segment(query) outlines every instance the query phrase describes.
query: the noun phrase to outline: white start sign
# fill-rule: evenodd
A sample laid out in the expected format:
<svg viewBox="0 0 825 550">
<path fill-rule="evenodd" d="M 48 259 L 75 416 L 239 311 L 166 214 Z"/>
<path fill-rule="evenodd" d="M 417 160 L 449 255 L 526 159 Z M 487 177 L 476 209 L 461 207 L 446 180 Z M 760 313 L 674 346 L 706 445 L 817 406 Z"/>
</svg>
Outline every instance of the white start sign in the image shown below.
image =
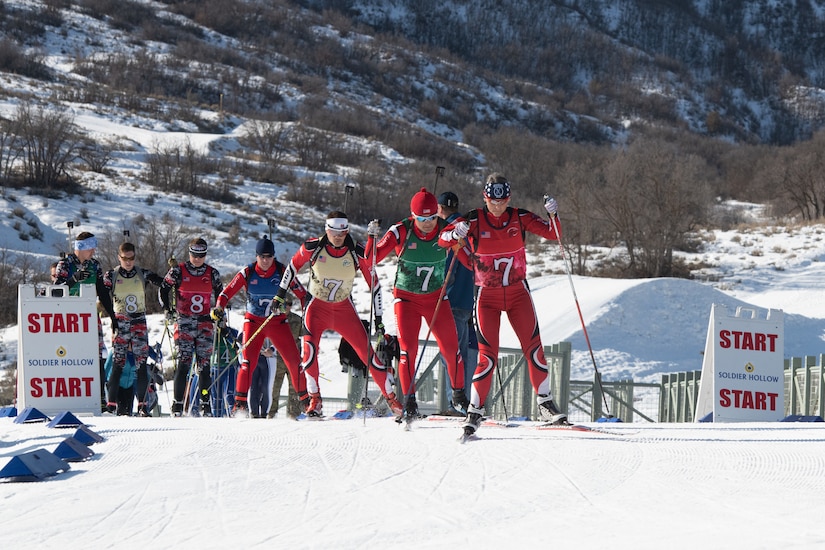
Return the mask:
<svg viewBox="0 0 825 550">
<path fill-rule="evenodd" d="M 18 410 L 33 406 L 48 416 L 63 412 L 100 414 L 100 396 L 98 330 L 95 287 L 91 285 L 81 285 L 79 296 L 69 296 L 68 287 L 60 285 L 47 286 L 45 294 L 39 294 L 36 285 L 18 285 L 18 365 L 17 404 Z"/>
<path fill-rule="evenodd" d="M 726 306 L 714 304 L 711 311 L 695 417 L 698 421 L 712 411 L 714 422 L 753 421 L 777 421 L 784 418 L 784 313 L 780 310 L 768 310 L 767 319 L 758 319 L 754 309 L 737 308 L 735 315 L 729 315 Z"/>
</svg>

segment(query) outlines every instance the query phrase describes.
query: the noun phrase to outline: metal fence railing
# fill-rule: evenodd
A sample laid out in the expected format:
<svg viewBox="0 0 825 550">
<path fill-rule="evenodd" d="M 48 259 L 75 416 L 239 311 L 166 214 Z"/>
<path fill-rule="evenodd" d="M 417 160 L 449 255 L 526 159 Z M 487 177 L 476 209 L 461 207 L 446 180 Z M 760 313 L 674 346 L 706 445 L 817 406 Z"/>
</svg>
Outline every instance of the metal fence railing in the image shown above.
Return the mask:
<svg viewBox="0 0 825 550">
<path fill-rule="evenodd" d="M 570 381 L 571 345 L 568 341 L 544 347 L 550 379 L 550 389 L 560 409 L 567 412 L 571 421 L 595 421 L 608 414 L 625 422 L 643 421 L 656 422 L 659 414 L 658 400 L 660 384 L 640 383 L 628 380 L 598 384 L 594 381 Z M 537 403 L 522 350 L 513 348 L 500 348 L 497 373 L 485 405 L 487 413 L 495 418 L 518 417 L 537 419 Z M 425 347 L 423 341 L 419 341 L 419 353 L 423 351 L 416 383 L 416 396 L 420 411 L 425 414 L 441 413 L 449 414 L 450 388 L 437 346 L 431 343 Z M 363 378 L 350 375 L 347 407 L 354 411 L 363 396 Z M 372 384 L 367 395 L 373 403 L 379 402 L 380 394 Z"/>
</svg>

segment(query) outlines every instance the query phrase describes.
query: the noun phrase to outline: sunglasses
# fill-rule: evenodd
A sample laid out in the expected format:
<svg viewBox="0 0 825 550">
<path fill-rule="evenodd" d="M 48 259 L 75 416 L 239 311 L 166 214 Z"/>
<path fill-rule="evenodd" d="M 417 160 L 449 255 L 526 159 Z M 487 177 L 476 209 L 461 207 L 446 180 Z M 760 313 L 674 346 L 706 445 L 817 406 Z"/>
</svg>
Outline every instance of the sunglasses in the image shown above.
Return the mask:
<svg viewBox="0 0 825 550">
<path fill-rule="evenodd" d="M 271 254 L 260 254 L 259 257 L 263 259 L 272 259 L 274 256 Z"/>
<path fill-rule="evenodd" d="M 437 214 L 429 216 L 415 216 L 415 219 L 420 222 L 427 222 L 432 221 L 437 218 Z"/>
<path fill-rule="evenodd" d="M 327 229 L 327 232 L 328 230 L 330 236 L 334 237 L 338 237 L 345 236 L 348 232 L 348 230 L 344 230 L 338 231 L 340 230 Z"/>
<path fill-rule="evenodd" d="M 205 258 L 206 254 L 207 253 L 199 253 L 189 252 L 190 256 L 194 258 Z"/>
<path fill-rule="evenodd" d="M 127 256 L 119 256 L 122 260 L 127 262 L 131 261 L 135 261 L 136 256 L 132 255 L 134 256 L 125 257 Z"/>
</svg>

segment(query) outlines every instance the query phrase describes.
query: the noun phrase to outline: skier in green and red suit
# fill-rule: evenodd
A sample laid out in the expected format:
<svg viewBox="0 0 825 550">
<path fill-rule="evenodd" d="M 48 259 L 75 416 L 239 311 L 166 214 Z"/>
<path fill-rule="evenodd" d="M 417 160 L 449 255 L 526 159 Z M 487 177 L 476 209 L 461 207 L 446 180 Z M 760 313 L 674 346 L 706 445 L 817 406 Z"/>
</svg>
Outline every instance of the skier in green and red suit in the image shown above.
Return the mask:
<svg viewBox="0 0 825 550">
<path fill-rule="evenodd" d="M 566 416 L 558 410 L 550 391 L 547 366 L 535 309 L 526 279 L 527 265 L 524 239 L 526 231 L 550 240 L 560 240 L 561 227 L 557 218 L 553 224 L 528 210 L 510 207 L 511 189 L 505 176 L 494 173 L 487 178 L 483 193 L 485 207 L 469 211 L 463 218 L 442 231 L 439 241 L 442 247 L 450 247 L 466 239 L 478 289 L 475 306 L 475 316 L 479 347 L 478 363 L 474 376 L 467 418 L 464 424 L 465 432 L 471 434 L 477 429 L 484 411 L 483 407 L 492 383 L 499 351 L 501 312 L 506 314 L 519 341 L 528 365 L 531 383 L 537 395 L 539 414 L 543 420 L 556 423 L 566 423 Z M 556 216 L 557 206 L 555 199 L 548 199 L 544 206 L 550 216 Z"/>
<path fill-rule="evenodd" d="M 405 399 L 404 418 L 409 422 L 419 416 L 415 393 L 415 373 L 419 334 L 422 318 L 428 323 L 432 322 L 431 331 L 447 364 L 447 369 L 451 387 L 453 407 L 465 414 L 468 402 L 464 386 L 464 363 L 459 351 L 456 327 L 449 300 L 442 292 L 447 270 L 446 262 L 448 249 L 440 247 L 438 243 L 439 234 L 446 224 L 438 215 L 438 204 L 435 195 L 423 188 L 410 199 L 411 216 L 392 225 L 374 247 L 374 241 L 380 233 L 378 221 L 371 222 L 368 227 L 367 252 L 371 255 L 374 248 L 377 262 L 383 261 L 393 250 L 399 260 L 393 290 L 393 301 L 400 348 L 399 376 Z"/>
</svg>

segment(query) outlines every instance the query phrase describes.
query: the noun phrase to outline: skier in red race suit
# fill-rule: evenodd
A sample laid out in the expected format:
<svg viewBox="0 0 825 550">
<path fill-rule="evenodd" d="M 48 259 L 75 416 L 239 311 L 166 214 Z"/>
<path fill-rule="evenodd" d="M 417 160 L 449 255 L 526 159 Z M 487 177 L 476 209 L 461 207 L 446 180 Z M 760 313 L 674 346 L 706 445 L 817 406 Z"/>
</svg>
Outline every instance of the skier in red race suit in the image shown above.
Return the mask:
<svg viewBox="0 0 825 550">
<path fill-rule="evenodd" d="M 519 341 L 528 365 L 531 383 L 536 393 L 541 419 L 557 423 L 566 423 L 566 416 L 559 411 L 550 392 L 547 367 L 536 314 L 526 279 L 527 266 L 524 239 L 525 231 L 547 239 L 558 240 L 562 229 L 557 219 L 553 225 L 529 211 L 508 206 L 511 196 L 510 185 L 504 176 L 494 173 L 487 178 L 483 194 L 485 207 L 469 211 L 464 218 L 443 230 L 438 243 L 445 247 L 452 247 L 465 238 L 478 290 L 475 306 L 476 325 L 479 347 L 478 365 L 475 372 L 467 417 L 464 424 L 465 434 L 472 434 L 478 428 L 497 364 L 501 312 L 505 312 Z M 551 217 L 556 215 L 557 207 L 555 199 L 548 199 L 544 206 Z"/>
<path fill-rule="evenodd" d="M 305 379 L 300 370 L 300 354 L 288 323 L 286 313 L 273 312 L 271 301 L 274 294 L 278 291 L 286 267 L 274 258 L 274 243 L 266 237 L 259 240 L 256 245 L 256 262 L 246 266 L 237 273 L 229 284 L 223 289 L 211 314 L 213 320 L 220 323 L 224 318 L 224 309 L 231 298 L 242 288 L 246 291 L 246 312 L 244 317 L 242 358 L 236 381 L 235 407 L 233 412 L 242 415 L 248 414 L 247 396 L 254 371 L 258 363 L 264 339 L 269 338 L 286 364 L 290 379 L 300 399 L 306 407 L 309 401 Z M 290 288 L 302 304 L 307 294 L 302 284 L 295 278 Z M 262 330 L 257 330 L 265 323 Z M 254 340 L 249 339 L 255 334 Z M 273 318 L 267 318 L 274 313 Z"/>
<path fill-rule="evenodd" d="M 335 330 L 355 349 L 363 363 L 369 365 L 369 370 L 394 414 L 401 415 L 402 408 L 393 390 L 393 379 L 386 367 L 371 349 L 370 338 L 358 315 L 351 297 L 354 279 L 359 269 L 370 286 L 375 314 L 375 328 L 381 327 L 382 309 L 377 275 L 372 273 L 370 261 L 366 257 L 363 244 L 354 242 L 349 233 L 348 219 L 345 213 L 333 210 L 328 216 L 325 223 L 325 234 L 319 238 L 308 239 L 294 255 L 286 269 L 277 294 L 273 299 L 280 311 L 285 311 L 285 294 L 303 266 L 310 264 L 309 299 L 305 308 L 302 336 L 302 366 L 305 373 L 310 402 L 306 412 L 309 417 L 320 418 L 322 414 L 322 402 L 319 383 L 318 346 L 320 338 L 325 330 Z"/>
<path fill-rule="evenodd" d="M 432 324 L 431 329 L 442 355 L 446 359 L 452 394 L 453 407 L 465 414 L 468 403 L 464 387 L 464 362 L 459 352 L 456 327 L 449 300 L 442 292 L 447 270 L 446 262 L 448 249 L 438 246 L 439 233 L 447 225 L 438 217 L 438 204 L 435 196 L 423 188 L 412 197 L 410 205 L 411 216 L 391 226 L 374 247 L 374 240 L 381 233 L 377 221 L 371 222 L 368 227 L 367 251 L 371 255 L 375 249 L 376 262 L 380 262 L 394 250 L 398 258 L 398 265 L 393 289 L 394 305 L 400 348 L 399 377 L 405 400 L 404 418 L 409 422 L 419 416 L 415 393 L 415 374 L 418 340 L 422 318 Z"/>
</svg>

